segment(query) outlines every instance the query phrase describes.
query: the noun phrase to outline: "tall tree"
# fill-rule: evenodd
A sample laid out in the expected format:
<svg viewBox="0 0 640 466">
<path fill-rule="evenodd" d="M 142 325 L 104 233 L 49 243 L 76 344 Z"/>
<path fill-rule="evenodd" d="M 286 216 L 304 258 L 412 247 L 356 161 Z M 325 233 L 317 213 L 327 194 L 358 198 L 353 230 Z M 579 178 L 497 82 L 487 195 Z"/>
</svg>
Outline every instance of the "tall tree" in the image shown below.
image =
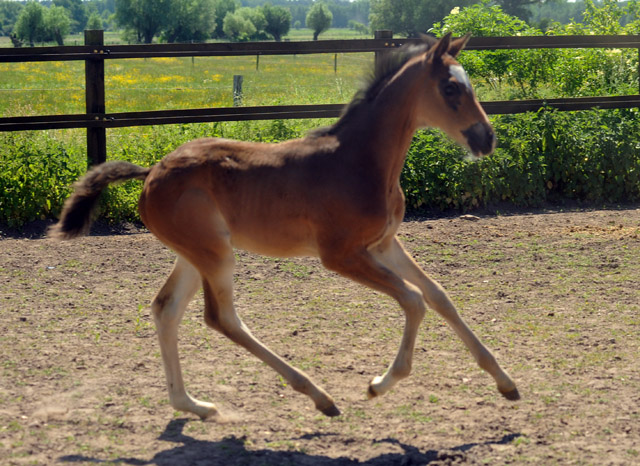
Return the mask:
<svg viewBox="0 0 640 466">
<path fill-rule="evenodd" d="M 30 1 L 25 6 L 20 13 L 14 28 L 14 34 L 20 39 L 24 40 L 32 47 L 34 46 L 36 41 L 41 41 L 44 37 L 45 32 L 44 17 L 44 12 L 45 8 L 38 2 L 34 1 Z"/>
<path fill-rule="evenodd" d="M 532 17 L 531 5 L 542 3 L 543 0 L 497 0 L 497 4 L 501 6 L 503 11 L 509 15 L 518 17 L 523 20 L 527 21 Z"/>
<path fill-rule="evenodd" d="M 224 32 L 226 37 L 232 40 L 238 41 L 257 40 L 262 40 L 266 38 L 266 32 L 265 30 L 267 23 L 266 19 L 261 8 L 240 7 L 235 12 L 226 14 L 224 21 Z"/>
<path fill-rule="evenodd" d="M 44 11 L 44 24 L 46 40 L 53 40 L 60 46 L 64 46 L 64 37 L 68 35 L 71 29 L 71 20 L 68 12 L 64 7 L 54 5 Z"/>
<path fill-rule="evenodd" d="M 223 23 L 223 33 L 229 40 L 236 41 L 247 41 L 254 37 L 257 32 L 257 30 L 251 20 L 236 12 L 228 12 L 224 18 Z"/>
<path fill-rule="evenodd" d="M 225 36 L 224 30 L 224 19 L 228 13 L 234 13 L 236 9 L 240 8 L 240 4 L 238 0 L 214 0 L 214 6 L 216 17 L 216 24 L 214 32 L 214 38 L 221 38 Z"/>
<path fill-rule="evenodd" d="M 290 11 L 281 6 L 273 6 L 269 3 L 267 3 L 263 6 L 262 10 L 267 23 L 265 30 L 268 34 L 272 35 L 275 41 L 281 41 L 282 37 L 288 33 L 290 29 L 292 16 Z"/>
<path fill-rule="evenodd" d="M 96 12 L 94 11 L 89 17 L 88 21 L 87 22 L 86 29 L 93 30 L 99 30 L 104 29 L 104 23 L 101 16 Z"/>
<path fill-rule="evenodd" d="M 332 23 L 333 17 L 332 13 L 324 3 L 314 3 L 314 4 L 309 11 L 306 17 L 306 24 L 308 28 L 313 30 L 313 40 L 318 40 L 318 35 L 329 29 Z"/>
<path fill-rule="evenodd" d="M 455 7 L 463 7 L 471 4 L 471 0 L 371 0 L 370 11 L 370 21 L 372 30 L 383 29 L 390 29 L 395 33 L 410 37 L 414 37 L 429 30 L 435 22 L 442 20 Z"/>
<path fill-rule="evenodd" d="M 4 1 L 0 1 L 0 34 L 7 35 L 11 35 L 16 22 L 23 7 L 23 4 L 13 1 L 6 1 L 2 0 Z"/>
<path fill-rule="evenodd" d="M 169 16 L 167 13 L 171 10 L 172 0 L 116 0 L 116 9 L 115 18 L 117 23 L 126 30 L 134 33 L 138 42 L 151 43 L 154 37 L 167 25 Z"/>
<path fill-rule="evenodd" d="M 89 16 L 86 4 L 81 0 L 54 0 L 53 3 L 55 6 L 62 7 L 66 10 L 71 20 L 70 25 L 70 31 L 76 33 L 84 30 Z"/>
<path fill-rule="evenodd" d="M 163 32 L 164 39 L 168 42 L 178 42 L 203 41 L 210 37 L 214 33 L 216 15 L 214 4 L 214 0 L 173 0 L 172 8 L 168 17 L 167 24 Z"/>
<path fill-rule="evenodd" d="M 253 24 L 256 29 L 256 34 L 250 39 L 255 40 L 265 39 L 265 30 L 267 23 L 266 19 L 261 8 L 255 8 L 243 7 L 236 10 L 236 14 L 248 20 Z"/>
</svg>

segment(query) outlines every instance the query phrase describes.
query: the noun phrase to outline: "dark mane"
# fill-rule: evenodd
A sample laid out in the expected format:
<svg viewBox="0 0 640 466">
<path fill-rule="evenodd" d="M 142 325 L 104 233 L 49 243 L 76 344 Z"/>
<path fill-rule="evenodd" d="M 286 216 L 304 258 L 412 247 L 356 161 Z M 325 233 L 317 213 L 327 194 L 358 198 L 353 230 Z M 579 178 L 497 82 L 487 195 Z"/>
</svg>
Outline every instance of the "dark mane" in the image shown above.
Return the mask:
<svg viewBox="0 0 640 466">
<path fill-rule="evenodd" d="M 315 129 L 308 136 L 316 137 L 335 134 L 342 126 L 347 119 L 353 114 L 355 110 L 375 99 L 386 83 L 411 59 L 429 50 L 435 43 L 437 39 L 427 36 L 423 36 L 423 42 L 416 44 L 407 44 L 389 53 L 385 53 L 382 58 L 378 59 L 369 76 L 364 78 L 362 86 L 356 93 L 351 101 L 345 108 L 339 120 L 331 126 Z"/>
</svg>

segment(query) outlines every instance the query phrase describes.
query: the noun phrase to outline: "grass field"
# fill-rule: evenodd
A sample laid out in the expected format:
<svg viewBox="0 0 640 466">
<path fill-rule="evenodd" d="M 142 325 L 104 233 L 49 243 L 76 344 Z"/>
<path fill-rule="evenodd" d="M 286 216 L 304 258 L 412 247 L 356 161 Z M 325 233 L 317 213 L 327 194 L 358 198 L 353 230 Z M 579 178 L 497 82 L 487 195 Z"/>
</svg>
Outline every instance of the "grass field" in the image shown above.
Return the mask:
<svg viewBox="0 0 640 466">
<path fill-rule="evenodd" d="M 372 54 L 322 54 L 317 55 L 242 57 L 154 58 L 148 59 L 108 60 L 105 67 L 106 106 L 108 112 L 178 109 L 231 106 L 233 102 L 232 87 L 233 75 L 244 75 L 244 105 L 310 104 L 315 103 L 344 103 L 349 101 L 359 84 L 359 78 L 372 62 Z M 0 63 L 0 116 L 80 113 L 84 112 L 84 62 Z M 362 37 L 347 29 L 332 29 L 320 37 L 324 39 Z M 311 40 L 310 29 L 291 30 L 289 40 Z M 106 32 L 105 43 L 120 43 L 118 33 Z M 71 36 L 66 41 L 66 45 L 82 45 L 82 36 Z M 0 46 L 9 46 L 8 38 L 0 38 Z"/>
<path fill-rule="evenodd" d="M 243 57 L 154 58 L 144 59 L 108 60 L 105 65 L 106 109 L 110 112 L 217 107 L 231 106 L 233 102 L 233 75 L 244 75 L 244 105 L 306 104 L 317 103 L 344 103 L 349 101 L 358 86 L 359 79 L 371 62 L 371 54 L 340 54 L 336 56 L 332 54 L 281 56 Z M 4 116 L 84 113 L 84 62 L 46 62 L 41 63 L 1 63 L 0 69 L 3 79 L 0 85 L 0 114 Z"/>
</svg>

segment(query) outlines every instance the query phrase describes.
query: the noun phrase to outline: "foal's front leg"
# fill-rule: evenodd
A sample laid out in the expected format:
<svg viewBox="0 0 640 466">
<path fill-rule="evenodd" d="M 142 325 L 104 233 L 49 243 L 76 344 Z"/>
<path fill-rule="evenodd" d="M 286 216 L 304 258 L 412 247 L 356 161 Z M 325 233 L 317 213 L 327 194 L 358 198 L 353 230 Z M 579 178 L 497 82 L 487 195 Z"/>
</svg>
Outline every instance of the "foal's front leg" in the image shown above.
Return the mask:
<svg viewBox="0 0 640 466">
<path fill-rule="evenodd" d="M 494 379 L 501 394 L 509 400 L 518 400 L 520 396 L 515 384 L 509 375 L 500 366 L 493 355 L 482 343 L 459 315 L 455 307 L 440 284 L 429 277 L 415 262 L 400 244 L 395 236 L 388 244 L 377 248 L 372 252 L 378 260 L 397 273 L 406 280 L 419 287 L 427 304 L 442 316 L 449 324 L 471 352 L 480 367 L 489 373 Z M 384 379 L 376 378 L 372 383 L 370 393 L 381 394 L 380 388 L 384 389 Z M 399 352 L 407 351 L 403 344 Z"/>
<path fill-rule="evenodd" d="M 326 267 L 358 282 L 389 295 L 397 301 L 405 313 L 405 328 L 397 355 L 383 375 L 374 378 L 370 383 L 368 394 L 370 398 L 384 394 L 402 379 L 407 377 L 411 371 L 413 354 L 418 330 L 426 312 L 426 307 L 421 290 L 413 284 L 405 280 L 394 269 L 393 264 L 386 264 L 383 257 L 375 254 L 365 249 L 337 254 L 330 251 L 321 258 Z"/>
</svg>

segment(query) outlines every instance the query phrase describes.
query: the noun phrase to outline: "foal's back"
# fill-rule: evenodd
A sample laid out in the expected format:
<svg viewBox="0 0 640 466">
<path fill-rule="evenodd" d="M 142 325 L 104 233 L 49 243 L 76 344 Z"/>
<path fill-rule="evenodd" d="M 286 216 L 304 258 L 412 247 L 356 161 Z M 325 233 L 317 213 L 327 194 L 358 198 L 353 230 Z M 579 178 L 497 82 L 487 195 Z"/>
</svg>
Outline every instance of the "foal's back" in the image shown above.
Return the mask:
<svg viewBox="0 0 640 466">
<path fill-rule="evenodd" d="M 141 216 L 148 228 L 170 247 L 175 247 L 179 236 L 188 237 L 191 245 L 197 237 L 200 242 L 212 240 L 212 232 L 223 238 L 228 238 L 232 246 L 263 254 L 277 256 L 318 255 L 318 243 L 322 225 L 340 226 L 346 231 L 365 226 L 361 220 L 360 225 L 350 225 L 356 215 L 362 219 L 362 211 L 373 212 L 372 204 L 377 200 L 369 178 L 363 179 L 366 168 L 353 166 L 346 148 L 332 135 L 313 136 L 274 144 L 235 141 L 217 138 L 204 138 L 185 143 L 153 167 L 146 181 L 139 204 Z"/>
</svg>

